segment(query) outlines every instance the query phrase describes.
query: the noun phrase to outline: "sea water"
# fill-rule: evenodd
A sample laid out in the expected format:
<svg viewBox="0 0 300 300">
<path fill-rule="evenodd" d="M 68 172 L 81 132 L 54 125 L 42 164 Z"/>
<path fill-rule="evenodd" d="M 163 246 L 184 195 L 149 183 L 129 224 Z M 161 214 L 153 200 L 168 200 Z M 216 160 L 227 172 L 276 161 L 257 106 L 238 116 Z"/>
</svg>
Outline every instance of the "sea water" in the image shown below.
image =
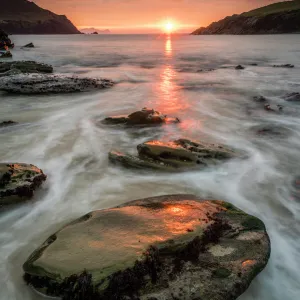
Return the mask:
<svg viewBox="0 0 300 300">
<path fill-rule="evenodd" d="M 76 94 L 31 96 L 0 94 L 0 121 L 11 120 L 18 121 L 18 125 L 0 129 L 0 162 L 20 162 L 36 164 L 48 175 L 47 181 L 31 201 L 12 210 L 1 211 L 0 219 L 0 300 L 19 300 L 42 299 L 27 287 L 22 278 L 22 265 L 30 254 L 50 235 L 67 223 L 93 210 L 112 207 L 134 199 L 176 193 L 195 194 L 206 199 L 220 199 L 228 201 L 247 212 L 262 219 L 266 225 L 271 240 L 272 254 L 266 269 L 253 281 L 250 287 L 239 299 L 244 300 L 297 300 L 300 296 L 300 199 L 293 196 L 293 181 L 295 176 L 300 175 L 299 165 L 300 133 L 300 105 L 285 102 L 281 97 L 290 92 L 300 92 L 300 35 L 239 36 L 91 35 L 30 36 L 11 36 L 16 45 L 13 54 L 15 60 L 33 60 L 53 65 L 56 73 L 81 76 L 110 78 L 117 84 L 111 89 Z M 181 137 L 225 144 L 247 153 L 245 159 L 231 161 L 209 169 L 181 174 L 163 174 L 150 171 L 146 172 L 125 169 L 111 165 L 108 161 L 108 152 L 113 149 L 135 154 L 137 145 L 150 139 L 173 140 Z M 131 113 L 144 107 L 153 108 L 163 113 L 180 118 L 182 122 L 176 126 L 135 130 L 125 130 L 101 126 L 98 122 L 107 116 Z M 284 128 L 288 132 L 280 136 L 257 135 L 255 127 L 265 124 Z M 274 113 L 263 110 L 263 104 L 256 104 L 252 97 L 261 95 L 267 97 L 275 108 L 278 103 L 285 107 L 282 113 Z M 274 64 L 295 64 L 295 69 L 273 68 Z M 34 49 L 20 49 L 29 42 L 36 44 Z M 239 63 L 245 66 L 245 70 L 234 70 Z"/>
</svg>

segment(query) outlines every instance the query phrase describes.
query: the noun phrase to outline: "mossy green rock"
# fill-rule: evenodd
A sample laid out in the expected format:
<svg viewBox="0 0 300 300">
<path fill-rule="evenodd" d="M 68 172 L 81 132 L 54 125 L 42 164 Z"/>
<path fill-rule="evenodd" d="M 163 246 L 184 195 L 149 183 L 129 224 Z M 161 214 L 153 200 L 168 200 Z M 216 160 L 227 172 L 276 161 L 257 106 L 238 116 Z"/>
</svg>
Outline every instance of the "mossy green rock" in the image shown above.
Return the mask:
<svg viewBox="0 0 300 300">
<path fill-rule="evenodd" d="M 270 242 L 263 223 L 256 218 L 258 226 L 250 227 L 242 225 L 252 217 L 225 202 L 203 200 L 191 195 L 171 195 L 133 201 L 115 208 L 92 212 L 64 227 L 49 238 L 29 257 L 23 267 L 26 281 L 41 292 L 51 296 L 60 296 L 65 295 L 66 299 L 89 299 L 108 300 L 117 299 L 164 300 L 179 299 L 186 300 L 195 299 L 228 300 L 235 299 L 247 289 L 253 279 L 266 265 L 270 254 Z"/>
<path fill-rule="evenodd" d="M 151 141 L 141 144 L 137 146 L 138 156 L 135 156 L 123 153 L 119 151 L 111 151 L 109 154 L 110 161 L 121 164 L 127 167 L 142 168 L 148 168 L 166 171 L 175 171 L 197 169 L 205 168 L 206 167 L 216 165 L 229 159 L 240 156 L 237 152 L 223 145 L 192 141 L 185 139 L 180 139 L 171 142 Z"/>
<path fill-rule="evenodd" d="M 10 163 L 0 163 L 0 206 L 14 204 L 25 201 L 29 199 L 33 196 L 34 192 L 46 179 L 46 175 L 40 169 L 35 166 L 30 164 Z"/>
</svg>

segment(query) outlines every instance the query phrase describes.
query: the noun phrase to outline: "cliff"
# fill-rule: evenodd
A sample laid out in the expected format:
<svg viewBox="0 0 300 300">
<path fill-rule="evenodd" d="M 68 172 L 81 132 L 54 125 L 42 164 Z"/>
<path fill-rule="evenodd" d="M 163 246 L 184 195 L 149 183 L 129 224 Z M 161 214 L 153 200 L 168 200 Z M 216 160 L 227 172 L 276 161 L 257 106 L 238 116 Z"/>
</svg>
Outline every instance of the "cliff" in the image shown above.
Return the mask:
<svg viewBox="0 0 300 300">
<path fill-rule="evenodd" d="M 300 33 L 300 0 L 296 0 L 294 1 L 280 2 L 241 14 L 227 17 L 217 22 L 214 22 L 207 27 L 202 27 L 193 32 L 192 34 L 197 35 L 224 34 L 233 34 L 237 35 L 248 34 L 269 34 L 292 33 Z"/>
<path fill-rule="evenodd" d="M 58 15 L 50 11 L 41 8 L 34 3 L 26 0 L 0 0 L 0 28 L 10 34 L 78 34 L 80 33 L 67 17 L 63 15 Z"/>
</svg>

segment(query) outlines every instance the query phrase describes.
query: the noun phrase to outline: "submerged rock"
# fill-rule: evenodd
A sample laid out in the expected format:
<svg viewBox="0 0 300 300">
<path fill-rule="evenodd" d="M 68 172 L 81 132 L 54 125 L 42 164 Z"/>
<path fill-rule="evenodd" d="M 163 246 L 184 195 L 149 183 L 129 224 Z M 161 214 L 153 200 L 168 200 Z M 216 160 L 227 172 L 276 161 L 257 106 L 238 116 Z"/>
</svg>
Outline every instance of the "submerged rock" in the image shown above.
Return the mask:
<svg viewBox="0 0 300 300">
<path fill-rule="evenodd" d="M 231 149 L 230 149 L 225 146 L 217 144 L 210 144 L 202 142 L 196 142 L 184 139 L 180 139 L 171 142 L 151 141 L 141 144 L 137 146 L 138 153 L 138 157 L 129 154 L 125 154 L 117 151 L 111 151 L 109 154 L 109 159 L 114 163 L 120 163 L 126 167 L 145 168 L 157 169 L 164 171 L 181 171 L 195 169 L 199 169 L 218 164 L 231 158 L 238 157 L 239 155 Z"/>
<path fill-rule="evenodd" d="M 250 129 L 254 132 L 259 136 L 266 137 L 276 137 L 285 138 L 289 137 L 292 133 L 292 132 L 290 129 L 280 125 L 272 124 L 263 124 L 265 125 L 260 125 L 254 126 Z"/>
<path fill-rule="evenodd" d="M 24 45 L 23 48 L 34 48 L 35 47 L 33 43 L 31 41 L 31 43 Z"/>
<path fill-rule="evenodd" d="M 0 205 L 9 205 L 25 201 L 29 199 L 33 196 L 34 192 L 46 179 L 46 175 L 40 169 L 33 165 L 26 164 L 12 163 L 13 164 L 0 163 Z"/>
<path fill-rule="evenodd" d="M 5 127 L 18 124 L 18 123 L 11 120 L 7 121 L 0 122 L 0 128 L 3 127 Z"/>
<path fill-rule="evenodd" d="M 50 65 L 45 64 L 36 62 L 34 61 L 12 61 L 10 62 L 0 62 L 0 75 L 6 72 L 18 70 L 22 73 L 52 73 L 54 68 Z M 15 74 L 10 74 L 13 75 Z"/>
<path fill-rule="evenodd" d="M 294 65 L 290 64 L 283 64 L 281 65 L 273 65 L 273 67 L 278 68 L 294 68 Z"/>
<path fill-rule="evenodd" d="M 127 116 L 126 115 L 109 117 L 104 119 L 101 123 L 108 125 L 116 125 L 118 124 L 131 126 L 146 125 L 156 125 L 167 124 L 178 123 L 181 121 L 177 118 L 173 118 L 162 114 L 161 113 L 154 110 L 153 109 L 143 108 L 142 110 L 138 111 L 135 112 Z"/>
<path fill-rule="evenodd" d="M 35 94 L 58 93 L 68 93 L 89 91 L 111 87 L 113 84 L 112 80 L 103 79 L 83 78 L 60 75 L 32 74 L 27 75 L 21 74 L 13 76 L 5 77 L 0 83 L 0 90 L 5 91 L 10 93 L 23 94 Z"/>
<path fill-rule="evenodd" d="M 290 93 L 283 97 L 284 99 L 284 100 L 292 102 L 300 102 L 300 93 L 296 92 L 292 93 Z"/>
<path fill-rule="evenodd" d="M 267 264 L 270 254 L 270 242 L 263 222 L 256 218 L 245 213 L 227 202 L 202 200 L 190 195 L 170 195 L 139 200 L 111 209 L 94 211 L 69 224 L 48 238 L 28 259 L 23 266 L 26 282 L 45 295 L 70 299 L 84 300 L 88 299 L 107 300 L 135 299 L 146 300 L 184 300 L 199 299 L 234 300 L 245 291 L 257 274 L 261 272 Z"/>
<path fill-rule="evenodd" d="M 246 68 L 241 65 L 239 65 L 234 68 L 237 70 L 242 70 Z"/>
<path fill-rule="evenodd" d="M 268 102 L 267 98 L 266 98 L 263 96 L 257 96 L 253 97 L 253 100 L 256 102 L 260 103 L 264 103 Z"/>
</svg>

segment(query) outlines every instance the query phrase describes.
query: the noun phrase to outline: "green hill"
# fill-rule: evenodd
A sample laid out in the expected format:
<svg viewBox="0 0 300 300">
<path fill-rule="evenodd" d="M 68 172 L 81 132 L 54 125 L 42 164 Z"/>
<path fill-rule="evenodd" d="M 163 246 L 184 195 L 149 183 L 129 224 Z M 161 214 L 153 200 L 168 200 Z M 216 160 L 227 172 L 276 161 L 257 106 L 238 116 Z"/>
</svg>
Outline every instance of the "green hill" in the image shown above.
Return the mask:
<svg viewBox="0 0 300 300">
<path fill-rule="evenodd" d="M 292 33 L 300 33 L 300 0 L 296 0 L 292 1 L 288 1 L 276 3 L 237 15 L 227 17 L 217 22 L 214 22 L 206 27 L 202 27 L 193 32 L 192 34 L 197 35 L 224 34 L 233 34 L 237 35 L 250 34 L 269 34 Z"/>
<path fill-rule="evenodd" d="M 300 0 L 296 0 L 298 1 L 288 1 L 276 3 L 263 7 L 244 13 L 241 15 L 248 16 L 260 16 L 272 14 L 289 11 L 295 10 L 299 10 L 300 8 Z"/>
</svg>

